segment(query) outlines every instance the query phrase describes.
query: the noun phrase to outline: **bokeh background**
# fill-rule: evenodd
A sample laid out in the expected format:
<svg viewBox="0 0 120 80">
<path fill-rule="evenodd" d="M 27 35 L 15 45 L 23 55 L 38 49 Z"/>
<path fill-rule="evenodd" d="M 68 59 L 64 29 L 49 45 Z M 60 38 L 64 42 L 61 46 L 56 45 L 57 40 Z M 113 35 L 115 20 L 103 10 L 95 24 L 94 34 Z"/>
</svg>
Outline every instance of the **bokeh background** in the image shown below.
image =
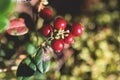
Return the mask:
<svg viewBox="0 0 120 80">
<path fill-rule="evenodd" d="M 51 57 L 51 64 L 50 69 L 46 74 L 42 75 L 36 75 L 31 79 L 36 80 L 120 80 L 120 0 L 48 0 L 49 4 L 48 5 L 54 12 L 54 14 L 53 19 L 50 21 L 51 24 L 56 16 L 60 16 L 64 17 L 69 24 L 68 25 L 75 22 L 82 23 L 84 26 L 84 30 L 83 34 L 79 37 L 75 38 L 75 42 L 67 48 L 66 47 L 60 55 L 55 54 L 55 55 Z M 16 70 L 18 66 L 22 59 L 31 54 L 35 52 L 37 46 L 35 45 L 42 44 L 40 43 L 46 39 L 42 36 L 39 36 L 39 42 L 37 42 L 35 28 L 39 29 L 43 23 L 45 21 L 44 20 L 40 18 L 38 22 L 37 27 L 35 27 L 31 17 L 27 14 L 25 13 L 21 13 L 23 14 L 19 14 L 19 17 L 23 17 L 25 20 L 27 26 L 30 30 L 26 35 L 15 37 L 16 36 L 11 36 L 4 32 L 0 34 L 0 80 L 17 80 L 16 75 Z M 49 22 L 45 22 L 45 23 L 49 23 Z"/>
</svg>

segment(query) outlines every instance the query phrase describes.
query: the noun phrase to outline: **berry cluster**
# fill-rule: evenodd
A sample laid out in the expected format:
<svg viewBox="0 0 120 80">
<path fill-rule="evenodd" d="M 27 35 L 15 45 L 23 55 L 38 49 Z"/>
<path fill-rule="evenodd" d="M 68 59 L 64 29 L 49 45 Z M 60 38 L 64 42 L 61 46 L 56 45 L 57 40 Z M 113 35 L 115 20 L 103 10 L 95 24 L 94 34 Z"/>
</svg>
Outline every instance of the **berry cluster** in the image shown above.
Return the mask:
<svg viewBox="0 0 120 80">
<path fill-rule="evenodd" d="M 53 25 L 49 24 L 47 24 L 43 25 L 41 29 L 40 30 L 41 34 L 51 40 L 51 45 L 52 49 L 56 52 L 59 52 L 63 50 L 64 46 L 64 44 L 70 44 L 74 42 L 74 37 L 79 36 L 82 34 L 83 30 L 83 28 L 81 24 L 77 23 L 76 23 L 71 26 L 67 26 L 67 23 L 65 19 L 61 17 L 58 17 L 58 19 L 57 17 L 53 23 Z M 52 18 L 53 14 L 52 10 L 50 8 L 46 7 L 45 8 L 46 2 L 39 2 L 39 5 L 37 5 L 37 10 L 39 14 L 39 16 L 45 20 L 50 20 Z M 41 11 L 40 9 L 41 7 Z"/>
<path fill-rule="evenodd" d="M 56 52 L 61 52 L 59 51 L 63 50 L 64 46 L 64 44 L 70 44 L 74 42 L 74 37 L 80 36 L 82 34 L 83 30 L 83 28 L 81 24 L 80 23 L 76 23 L 74 24 L 70 27 L 68 28 L 70 29 L 67 29 L 68 25 L 67 27 L 67 23 L 65 19 L 61 17 L 58 17 L 58 19 L 57 17 L 53 23 L 53 25 L 49 24 L 47 24 L 43 25 L 41 29 L 40 30 L 41 34 L 46 37 L 49 38 L 51 38 L 51 45 L 52 49 Z"/>
</svg>

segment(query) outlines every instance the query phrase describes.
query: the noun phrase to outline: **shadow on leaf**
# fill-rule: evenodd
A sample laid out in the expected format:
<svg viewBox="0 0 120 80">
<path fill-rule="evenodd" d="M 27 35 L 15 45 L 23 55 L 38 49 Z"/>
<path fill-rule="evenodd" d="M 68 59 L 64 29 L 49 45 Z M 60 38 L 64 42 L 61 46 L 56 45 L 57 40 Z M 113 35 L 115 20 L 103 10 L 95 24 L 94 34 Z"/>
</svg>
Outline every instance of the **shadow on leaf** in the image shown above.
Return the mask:
<svg viewBox="0 0 120 80">
<path fill-rule="evenodd" d="M 33 75 L 35 71 L 32 69 L 27 65 L 23 63 L 22 62 L 19 66 L 19 67 L 17 71 L 17 76 L 20 77 L 20 76 L 24 77 L 28 77 Z"/>
</svg>

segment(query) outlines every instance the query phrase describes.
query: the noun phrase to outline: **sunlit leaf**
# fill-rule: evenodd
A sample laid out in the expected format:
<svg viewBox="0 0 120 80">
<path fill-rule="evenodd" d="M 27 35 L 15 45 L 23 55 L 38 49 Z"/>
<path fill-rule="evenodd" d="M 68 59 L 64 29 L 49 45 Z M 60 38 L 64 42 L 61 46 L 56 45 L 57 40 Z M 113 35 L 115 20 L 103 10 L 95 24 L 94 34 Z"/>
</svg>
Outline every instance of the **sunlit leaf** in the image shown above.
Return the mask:
<svg viewBox="0 0 120 80">
<path fill-rule="evenodd" d="M 5 31 L 7 28 L 9 24 L 9 22 L 7 18 L 3 17 L 0 16 L 0 33 Z"/>
<path fill-rule="evenodd" d="M 11 10 L 13 6 L 13 1 L 11 0 L 0 0 L 0 17 L 1 15 L 5 15 L 9 14 L 9 12 L 13 11 Z"/>
<path fill-rule="evenodd" d="M 32 43 L 28 43 L 26 47 L 26 50 L 29 55 L 34 54 L 36 49 L 34 45 Z"/>
</svg>

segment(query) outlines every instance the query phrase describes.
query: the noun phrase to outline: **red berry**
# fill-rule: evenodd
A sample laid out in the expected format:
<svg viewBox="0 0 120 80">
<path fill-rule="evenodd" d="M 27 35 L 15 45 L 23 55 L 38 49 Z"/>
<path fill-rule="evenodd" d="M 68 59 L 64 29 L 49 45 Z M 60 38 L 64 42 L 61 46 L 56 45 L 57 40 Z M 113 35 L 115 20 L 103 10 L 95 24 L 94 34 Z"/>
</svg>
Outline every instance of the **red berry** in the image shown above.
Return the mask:
<svg viewBox="0 0 120 80">
<path fill-rule="evenodd" d="M 60 52 L 64 47 L 64 41 L 61 39 L 55 39 L 51 42 L 51 46 L 55 52 Z"/>
<path fill-rule="evenodd" d="M 60 29 L 64 30 L 66 27 L 66 23 L 65 19 L 64 19 L 60 17 L 58 17 L 54 22 L 54 26 L 56 29 Z"/>
<path fill-rule="evenodd" d="M 52 31 L 53 31 L 52 26 L 53 25 L 47 24 L 45 26 L 44 24 L 40 30 L 41 34 L 45 36 L 45 37 L 49 37 Z"/>
<path fill-rule="evenodd" d="M 82 34 L 83 30 L 83 28 L 81 24 L 77 23 L 75 25 L 74 23 L 71 29 L 71 33 L 75 36 L 80 36 Z"/>
<path fill-rule="evenodd" d="M 70 32 L 67 37 L 64 38 L 64 42 L 68 44 L 70 44 L 74 41 L 74 37 Z"/>
<path fill-rule="evenodd" d="M 52 14 L 53 14 L 52 10 L 48 8 L 43 8 L 45 9 L 41 10 L 40 15 L 43 19 L 48 20 L 52 18 Z"/>
</svg>

